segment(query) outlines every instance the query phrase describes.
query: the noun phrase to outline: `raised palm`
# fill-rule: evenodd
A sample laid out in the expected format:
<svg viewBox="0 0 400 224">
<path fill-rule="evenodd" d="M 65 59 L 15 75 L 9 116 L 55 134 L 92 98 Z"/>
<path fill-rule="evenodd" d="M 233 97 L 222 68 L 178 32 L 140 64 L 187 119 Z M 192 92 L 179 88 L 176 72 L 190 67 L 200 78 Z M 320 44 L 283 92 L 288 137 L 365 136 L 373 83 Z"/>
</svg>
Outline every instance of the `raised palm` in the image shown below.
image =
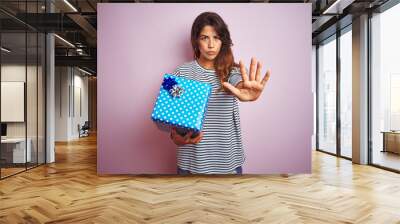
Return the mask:
<svg viewBox="0 0 400 224">
<path fill-rule="evenodd" d="M 268 70 L 262 80 L 261 77 L 261 70 L 262 66 L 260 62 L 257 62 L 255 58 L 252 58 L 251 61 L 249 75 L 248 75 L 242 62 L 243 61 L 239 61 L 240 69 L 242 77 L 242 81 L 238 84 L 234 86 L 227 82 L 224 82 L 223 85 L 228 89 L 241 101 L 254 101 L 259 98 L 265 86 L 269 79 L 270 75 L 270 71 Z"/>
</svg>

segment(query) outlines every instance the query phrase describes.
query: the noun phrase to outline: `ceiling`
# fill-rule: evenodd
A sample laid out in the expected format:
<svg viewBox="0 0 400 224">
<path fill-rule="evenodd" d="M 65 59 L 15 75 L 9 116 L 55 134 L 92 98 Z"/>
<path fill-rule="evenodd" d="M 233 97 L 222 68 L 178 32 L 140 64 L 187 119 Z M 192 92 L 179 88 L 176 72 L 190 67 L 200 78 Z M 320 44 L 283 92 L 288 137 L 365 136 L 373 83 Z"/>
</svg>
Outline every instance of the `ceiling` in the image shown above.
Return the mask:
<svg viewBox="0 0 400 224">
<path fill-rule="evenodd" d="M 340 0 L 337 5 L 334 0 L 265 0 L 237 1 L 202 1 L 190 0 L 184 1 L 152 0 L 47 0 L 47 8 L 45 0 L 24 1 L 18 0 L 1 0 L 0 5 L 0 19 L 2 32 L 7 34 L 1 38 L 9 38 L 1 42 L 7 41 L 12 48 L 23 50 L 17 46 L 24 46 L 25 40 L 23 34 L 27 28 L 29 31 L 50 32 L 55 32 L 60 38 L 55 38 L 56 50 L 56 65 L 64 65 L 84 67 L 96 73 L 97 35 L 96 37 L 97 21 L 97 3 L 104 3 L 108 2 L 119 3 L 157 3 L 184 2 L 188 3 L 203 2 L 230 2 L 277 3 L 312 3 L 312 35 L 314 44 L 331 35 L 336 31 L 338 22 L 340 20 L 340 26 L 345 26 L 351 23 L 352 17 L 369 10 L 374 9 L 388 0 Z M 27 51 L 30 52 L 37 46 L 33 43 L 28 45 Z M 61 39 L 67 40 L 69 44 Z"/>
</svg>

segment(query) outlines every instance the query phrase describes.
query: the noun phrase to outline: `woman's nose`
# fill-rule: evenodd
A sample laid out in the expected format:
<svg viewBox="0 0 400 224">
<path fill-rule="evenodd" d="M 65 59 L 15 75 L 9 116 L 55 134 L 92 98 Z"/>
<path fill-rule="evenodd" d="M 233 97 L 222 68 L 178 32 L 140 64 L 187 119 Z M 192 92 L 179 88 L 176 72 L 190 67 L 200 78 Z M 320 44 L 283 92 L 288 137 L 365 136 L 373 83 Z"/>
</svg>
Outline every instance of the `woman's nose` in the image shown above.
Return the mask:
<svg viewBox="0 0 400 224">
<path fill-rule="evenodd" d="M 214 40 L 211 39 L 209 42 L 208 46 L 209 48 L 213 48 L 215 43 L 214 44 Z"/>
</svg>

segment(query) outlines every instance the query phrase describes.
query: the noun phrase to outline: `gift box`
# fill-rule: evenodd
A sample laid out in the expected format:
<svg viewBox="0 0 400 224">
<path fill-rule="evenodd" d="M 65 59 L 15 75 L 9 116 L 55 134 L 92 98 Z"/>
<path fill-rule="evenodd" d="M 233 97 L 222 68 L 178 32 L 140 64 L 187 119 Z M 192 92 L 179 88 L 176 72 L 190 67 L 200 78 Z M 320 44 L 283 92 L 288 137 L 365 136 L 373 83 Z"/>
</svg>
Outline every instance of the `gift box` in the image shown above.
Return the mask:
<svg viewBox="0 0 400 224">
<path fill-rule="evenodd" d="M 159 91 L 159 94 L 155 103 L 151 117 L 159 129 L 169 132 L 171 127 L 175 127 L 179 130 L 187 131 L 200 132 L 202 128 L 207 108 L 208 101 L 211 94 L 211 86 L 210 84 L 176 76 L 171 74 L 165 74 L 163 77 L 163 81 Z"/>
</svg>

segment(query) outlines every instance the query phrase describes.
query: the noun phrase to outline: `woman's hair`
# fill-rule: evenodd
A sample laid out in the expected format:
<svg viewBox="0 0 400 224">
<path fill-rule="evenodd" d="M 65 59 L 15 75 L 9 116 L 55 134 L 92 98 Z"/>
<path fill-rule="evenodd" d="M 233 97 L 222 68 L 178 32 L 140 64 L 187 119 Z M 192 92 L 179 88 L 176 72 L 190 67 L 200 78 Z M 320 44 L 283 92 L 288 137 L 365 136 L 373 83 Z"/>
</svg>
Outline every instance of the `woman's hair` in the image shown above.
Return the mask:
<svg viewBox="0 0 400 224">
<path fill-rule="evenodd" d="M 200 57 L 200 52 L 198 44 L 198 41 L 201 30 L 207 25 L 209 25 L 213 27 L 217 33 L 222 43 L 220 51 L 214 61 L 214 67 L 217 75 L 219 76 L 221 83 L 227 81 L 231 70 L 235 67 L 239 67 L 239 65 L 234 62 L 234 58 L 231 47 L 233 45 L 228 27 L 223 20 L 217 13 L 211 12 L 203 12 L 198 16 L 193 23 L 191 31 L 191 42 L 194 53 L 194 58 L 196 59 Z"/>
</svg>

